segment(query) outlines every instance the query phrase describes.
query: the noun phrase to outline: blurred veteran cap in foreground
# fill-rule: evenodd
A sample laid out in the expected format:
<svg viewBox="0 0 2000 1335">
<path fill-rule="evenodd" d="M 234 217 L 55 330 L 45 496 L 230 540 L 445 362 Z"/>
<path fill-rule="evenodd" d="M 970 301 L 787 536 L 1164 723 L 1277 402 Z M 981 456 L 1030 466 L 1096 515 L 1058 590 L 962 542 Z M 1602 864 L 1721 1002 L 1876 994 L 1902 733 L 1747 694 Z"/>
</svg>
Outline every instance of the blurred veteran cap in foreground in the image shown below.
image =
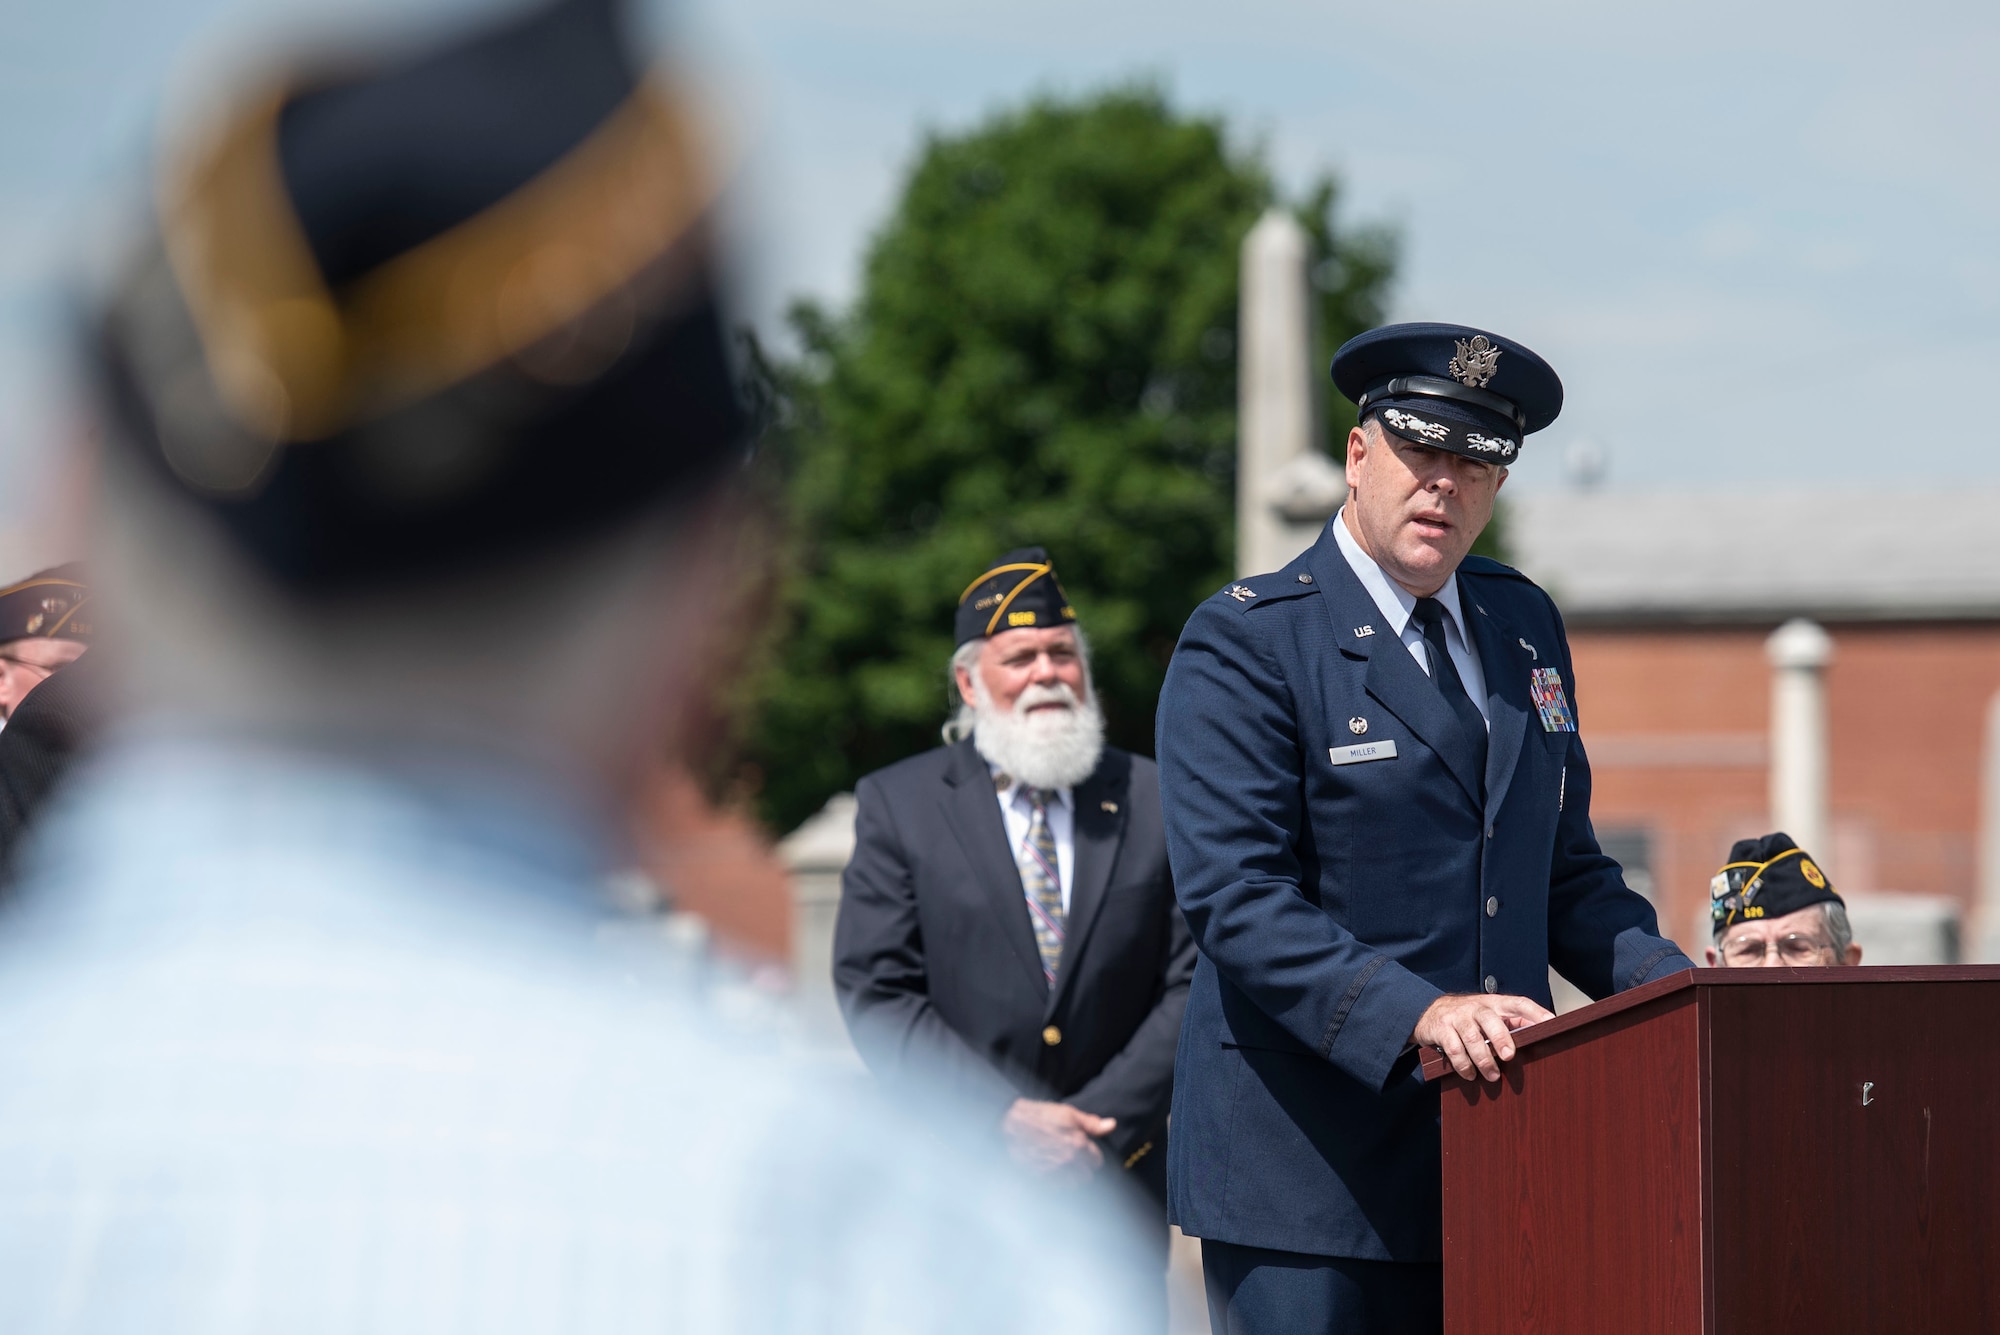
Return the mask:
<svg viewBox="0 0 2000 1335">
<path fill-rule="evenodd" d="M 515 555 L 640 515 L 711 478 L 737 454 L 745 429 L 729 365 L 706 220 L 717 195 L 687 105 L 663 76 L 642 73 L 629 53 L 614 0 L 570 0 L 511 14 L 474 39 L 371 59 L 323 60 L 258 87 L 167 163 L 158 182 L 156 228 L 94 322 L 93 350 L 122 440 L 151 458 L 172 484 L 210 509 L 257 564 L 292 587 L 335 588 Z"/>
<path fill-rule="evenodd" d="M 1526 435 L 1547 427 L 1560 413 L 1564 390 L 1553 368 L 1541 357 L 1516 341 L 1459 324 L 1407 323 L 1380 327 L 1353 337 L 1337 351 L 1330 372 L 1339 391 L 1357 404 L 1362 418 L 1376 417 L 1387 430 L 1404 439 L 1503 466 L 1516 461 Z"/>
</svg>

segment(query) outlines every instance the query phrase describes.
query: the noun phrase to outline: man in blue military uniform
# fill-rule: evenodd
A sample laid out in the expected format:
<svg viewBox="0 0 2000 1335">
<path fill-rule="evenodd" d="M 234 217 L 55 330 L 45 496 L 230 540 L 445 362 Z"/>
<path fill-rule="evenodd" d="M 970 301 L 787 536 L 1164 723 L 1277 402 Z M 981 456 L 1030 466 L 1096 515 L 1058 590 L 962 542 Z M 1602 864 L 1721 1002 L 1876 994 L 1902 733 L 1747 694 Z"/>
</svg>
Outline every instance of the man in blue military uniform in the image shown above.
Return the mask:
<svg viewBox="0 0 2000 1335">
<path fill-rule="evenodd" d="M 1311 548 L 1280 571 L 1234 583 L 1198 608 L 1183 632 L 1163 689 L 1157 747 L 1174 884 L 1200 953 L 1178 1051 L 1169 1170 L 1173 1221 L 1202 1241 L 1211 1320 L 1218 1332 L 1439 1330 L 1442 1326 L 1439 1103 L 1416 1069 L 1419 1046 L 1442 1048 L 1460 1073 L 1497 1079 L 1515 1029 L 1549 1017 L 1548 966 L 1599 998 L 1691 965 L 1598 845 L 1589 821 L 1590 771 L 1577 731 L 1572 665 L 1560 616 L 1546 594 L 1511 567 L 1469 554 L 1525 435 L 1548 425 L 1561 409 L 1562 385 L 1546 361 L 1514 341 L 1460 326 L 1406 323 L 1351 339 L 1333 359 L 1333 380 L 1362 410 L 1347 446 L 1348 501 Z"/>
</svg>

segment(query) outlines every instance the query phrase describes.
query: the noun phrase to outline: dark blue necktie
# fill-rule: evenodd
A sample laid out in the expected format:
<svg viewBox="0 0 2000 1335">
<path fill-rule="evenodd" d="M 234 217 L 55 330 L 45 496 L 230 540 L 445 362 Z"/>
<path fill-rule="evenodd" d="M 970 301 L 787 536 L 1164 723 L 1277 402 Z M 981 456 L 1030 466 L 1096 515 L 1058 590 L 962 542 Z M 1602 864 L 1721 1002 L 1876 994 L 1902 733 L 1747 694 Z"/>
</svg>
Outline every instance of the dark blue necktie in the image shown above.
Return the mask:
<svg viewBox="0 0 2000 1335">
<path fill-rule="evenodd" d="M 1483 774 L 1488 738 L 1487 728 L 1483 717 L 1470 697 L 1448 649 L 1444 625 L 1446 612 L 1442 604 L 1435 597 L 1420 597 L 1416 602 L 1413 616 L 1421 627 L 1430 664 L 1430 677 L 1465 732 L 1467 741 L 1474 745 L 1478 772 Z"/>
</svg>

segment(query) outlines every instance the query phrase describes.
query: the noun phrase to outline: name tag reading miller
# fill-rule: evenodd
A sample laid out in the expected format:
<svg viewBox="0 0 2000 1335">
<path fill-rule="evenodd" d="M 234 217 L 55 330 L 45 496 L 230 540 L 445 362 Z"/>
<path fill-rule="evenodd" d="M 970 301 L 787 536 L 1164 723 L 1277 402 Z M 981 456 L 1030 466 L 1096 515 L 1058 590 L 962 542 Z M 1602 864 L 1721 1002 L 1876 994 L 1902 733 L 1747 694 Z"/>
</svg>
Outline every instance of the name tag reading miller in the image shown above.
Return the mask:
<svg viewBox="0 0 2000 1335">
<path fill-rule="evenodd" d="M 1392 758 L 1397 756 L 1396 742 L 1393 738 L 1379 741 L 1328 749 L 1331 764 L 1338 766 Z"/>
</svg>

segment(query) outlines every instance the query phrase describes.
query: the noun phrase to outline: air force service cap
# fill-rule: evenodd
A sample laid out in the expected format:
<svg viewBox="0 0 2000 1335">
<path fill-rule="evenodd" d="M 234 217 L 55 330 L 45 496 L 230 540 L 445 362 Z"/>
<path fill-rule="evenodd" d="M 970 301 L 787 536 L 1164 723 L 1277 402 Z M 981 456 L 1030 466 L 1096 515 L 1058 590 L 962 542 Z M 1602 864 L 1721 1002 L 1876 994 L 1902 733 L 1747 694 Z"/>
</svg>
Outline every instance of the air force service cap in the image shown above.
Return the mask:
<svg viewBox="0 0 2000 1335">
<path fill-rule="evenodd" d="M 1004 554 L 966 588 L 960 597 L 954 625 L 956 645 L 1013 629 L 1033 628 L 1040 629 L 1076 624 L 1076 614 L 1056 577 L 1050 557 L 1042 547 L 1024 547 Z"/>
<path fill-rule="evenodd" d="M 1374 328 L 1351 339 L 1338 350 L 1331 365 L 1331 377 L 1341 393 L 1357 404 L 1362 420 L 1374 416 L 1384 428 L 1404 439 L 1504 467 L 1516 461 L 1525 435 L 1543 429 L 1555 420 L 1563 403 L 1563 387 L 1552 367 L 1533 351 L 1508 338 L 1457 324 L 1405 323 Z"/>
<path fill-rule="evenodd" d="M 292 586 L 353 586 L 482 563 L 596 531 L 702 489 L 740 455 L 746 433 L 730 367 L 707 222 L 716 198 L 689 106 L 664 73 L 645 74 L 627 46 L 618 0 L 555 0 L 497 16 L 442 42 L 308 63 L 263 82 L 162 170 L 152 232 L 94 323 L 92 349 L 119 438 L 139 450 L 174 487 L 207 507 L 254 560 Z"/>
<path fill-rule="evenodd" d="M 1824 871 L 1784 832 L 1776 832 L 1759 838 L 1740 840 L 1733 845 L 1727 862 L 1714 876 L 1711 883 L 1713 932 L 1718 936 L 1738 922 L 1781 917 L 1822 902 L 1844 903 Z"/>
<path fill-rule="evenodd" d="M 0 644 L 34 638 L 67 640 L 88 643 L 92 638 L 91 616 L 88 609 L 89 593 L 81 563 L 72 563 L 41 571 L 11 586 L 0 587 Z"/>
</svg>

